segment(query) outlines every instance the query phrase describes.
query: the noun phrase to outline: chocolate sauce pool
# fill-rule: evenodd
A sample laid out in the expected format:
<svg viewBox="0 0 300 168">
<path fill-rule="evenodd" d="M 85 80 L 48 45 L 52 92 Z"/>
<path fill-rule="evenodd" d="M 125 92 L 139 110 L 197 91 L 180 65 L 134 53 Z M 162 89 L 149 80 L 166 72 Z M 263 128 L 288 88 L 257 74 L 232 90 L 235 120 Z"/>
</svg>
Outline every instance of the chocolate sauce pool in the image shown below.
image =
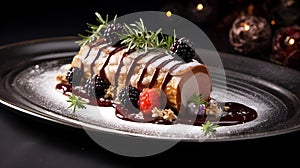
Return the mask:
<svg viewBox="0 0 300 168">
<path fill-rule="evenodd" d="M 223 110 L 220 117 L 215 117 L 219 119 L 215 121 L 216 124 L 224 126 L 227 125 L 233 125 L 245 123 L 253 120 L 257 118 L 257 112 L 253 109 L 245 105 L 239 103 L 233 102 L 225 102 L 224 105 L 230 108 L 226 111 Z M 204 124 L 208 116 L 207 115 L 203 115 L 201 116 L 197 116 L 195 120 L 195 121 L 186 120 L 184 117 L 179 118 L 179 123 L 183 123 L 197 125 L 199 125 Z"/>
<path fill-rule="evenodd" d="M 214 123 L 219 124 L 217 125 L 224 126 L 233 125 L 245 123 L 253 120 L 257 118 L 257 112 L 253 109 L 245 105 L 239 103 L 233 102 L 224 102 L 225 106 L 229 107 L 229 110 L 225 111 L 222 112 L 219 117 L 212 117 L 213 120 L 214 118 Z M 146 122 L 150 123 L 167 124 L 172 124 L 172 123 L 164 121 L 162 121 L 154 119 L 150 116 L 144 116 L 144 119 L 140 119 L 138 115 L 139 114 L 133 114 L 127 110 L 122 108 L 121 105 L 117 105 L 116 107 L 115 105 L 116 116 L 124 120 L 136 122 Z M 209 115 L 201 115 L 193 116 L 189 115 L 191 116 L 182 116 L 178 117 L 176 121 L 173 122 L 178 123 L 187 124 L 191 125 L 200 126 L 205 123 L 208 116 Z"/>
<path fill-rule="evenodd" d="M 224 102 L 223 104 L 228 107 L 228 110 L 222 112 L 215 122 L 217 125 L 224 126 L 240 124 L 255 120 L 257 117 L 257 112 L 253 109 L 243 104 L 235 102 Z M 123 108 L 123 106 L 118 104 L 114 104 L 109 100 L 97 99 L 97 101 L 89 101 L 95 103 L 89 103 L 92 105 L 96 105 L 104 107 L 115 107 L 115 114 L 118 118 L 129 121 L 136 122 L 152 123 L 165 124 L 172 124 L 171 122 L 159 120 L 155 119 L 150 116 L 141 116 L 137 113 L 133 113 Z M 191 124 L 190 125 L 200 126 L 205 123 L 208 116 L 206 115 L 199 115 L 195 116 L 179 116 L 173 123 Z M 71 86 L 67 84 L 57 84 L 56 89 L 66 95 L 70 95 L 73 93 L 79 96 L 90 100 L 96 98 L 89 98 L 85 92 L 81 92 L 80 89 L 73 89 L 73 91 Z"/>
</svg>

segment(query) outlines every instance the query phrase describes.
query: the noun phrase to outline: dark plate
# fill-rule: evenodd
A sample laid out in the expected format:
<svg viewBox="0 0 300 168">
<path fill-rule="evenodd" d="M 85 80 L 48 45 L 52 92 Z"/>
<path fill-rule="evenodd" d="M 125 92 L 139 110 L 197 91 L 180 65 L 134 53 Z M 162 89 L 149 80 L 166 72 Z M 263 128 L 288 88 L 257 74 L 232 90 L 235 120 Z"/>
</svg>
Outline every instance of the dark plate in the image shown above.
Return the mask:
<svg viewBox="0 0 300 168">
<path fill-rule="evenodd" d="M 66 97 L 55 90 L 55 76 L 60 70 L 61 66 L 70 62 L 72 58 L 77 52 L 79 48 L 75 43 L 76 37 L 57 37 L 59 38 L 40 39 L 13 44 L 0 47 L 0 102 L 18 112 L 25 113 L 35 117 L 51 121 L 72 127 L 89 129 L 119 135 L 126 135 L 154 139 L 193 141 L 200 141 L 205 139 L 211 141 L 224 141 L 263 137 L 276 135 L 298 130 L 300 127 L 300 92 L 299 88 L 300 84 L 300 72 L 288 68 L 265 62 L 241 56 L 219 53 L 225 68 L 226 76 L 226 91 L 219 74 L 212 74 L 214 83 L 212 96 L 222 101 L 232 101 L 244 104 L 255 109 L 258 113 L 258 118 L 253 121 L 239 125 L 218 127 L 215 135 L 208 138 L 204 137 L 198 126 L 167 125 L 136 123 L 121 120 L 114 116 L 114 109 L 88 106 L 90 113 L 80 111 L 73 113 L 67 108 Z M 184 127 L 188 127 L 182 132 L 176 130 Z"/>
</svg>

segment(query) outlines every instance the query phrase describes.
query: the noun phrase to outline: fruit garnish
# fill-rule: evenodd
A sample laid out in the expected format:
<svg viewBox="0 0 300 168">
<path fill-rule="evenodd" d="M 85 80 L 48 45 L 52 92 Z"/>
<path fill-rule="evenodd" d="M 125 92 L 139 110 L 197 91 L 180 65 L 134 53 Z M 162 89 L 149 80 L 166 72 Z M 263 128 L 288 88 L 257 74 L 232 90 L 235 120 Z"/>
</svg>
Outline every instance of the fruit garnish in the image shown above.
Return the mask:
<svg viewBox="0 0 300 168">
<path fill-rule="evenodd" d="M 70 85 L 75 86 L 79 86 L 81 82 L 81 80 L 83 76 L 83 74 L 82 70 L 76 67 L 71 67 L 67 73 L 66 76 L 66 78 Z"/>
<path fill-rule="evenodd" d="M 70 98 L 66 100 L 68 101 L 67 102 L 71 103 L 69 107 L 68 105 L 68 108 L 72 108 L 72 111 L 75 112 L 77 108 L 80 109 L 86 109 L 85 104 L 87 104 L 86 102 L 82 100 L 80 96 L 77 96 L 72 93 L 72 95 L 68 97 Z"/>
<path fill-rule="evenodd" d="M 139 111 L 138 106 L 138 102 L 140 94 L 139 90 L 137 88 L 130 85 L 128 86 L 127 86 L 121 90 L 118 96 L 118 98 L 121 104 L 127 109 L 131 112 L 136 113 L 140 112 Z"/>
<path fill-rule="evenodd" d="M 103 34 L 106 39 L 110 42 L 112 42 L 112 44 L 114 44 L 120 40 L 119 35 L 119 34 L 123 34 L 125 32 L 122 24 L 120 23 L 112 23 L 108 24 L 106 29 L 104 30 L 104 34 Z"/>
<path fill-rule="evenodd" d="M 176 55 L 180 58 L 184 60 L 185 62 L 189 62 L 192 61 L 193 58 L 195 58 L 195 51 L 193 45 L 193 43 L 189 40 L 183 37 L 184 38 L 177 39 L 170 47 L 170 49 L 171 53 Z"/>
<path fill-rule="evenodd" d="M 188 109 L 190 113 L 190 114 L 195 115 L 205 115 L 206 113 L 206 106 L 205 104 L 201 104 L 197 105 L 194 103 L 189 103 L 188 105 Z"/>
<path fill-rule="evenodd" d="M 198 94 L 194 94 L 188 99 L 187 104 L 188 104 L 187 107 L 189 113 L 193 115 L 205 115 L 206 113 L 207 108 L 206 107 L 208 104 L 208 102 L 203 99 L 201 94 L 197 95 Z"/>
<path fill-rule="evenodd" d="M 99 98 L 104 97 L 105 93 L 105 90 L 109 88 L 110 84 L 108 80 L 102 78 L 98 75 L 96 74 L 91 78 L 87 79 L 85 84 L 84 87 L 87 92 L 88 96 L 93 97 Z"/>
<path fill-rule="evenodd" d="M 102 37 L 104 37 L 109 41 L 113 43 L 120 42 L 120 44 L 128 46 L 127 50 L 137 49 L 135 50 L 144 49 L 146 52 L 148 48 L 164 48 L 168 53 L 172 53 L 176 54 L 186 61 L 190 61 L 195 55 L 195 51 L 191 47 L 192 43 L 187 39 L 183 38 L 176 40 L 176 36 L 175 29 L 173 36 L 169 35 L 163 34 L 161 28 L 155 31 L 149 31 L 144 24 L 142 19 L 131 24 L 122 24 L 116 22 L 117 16 L 114 17 L 113 23 L 108 23 L 108 15 L 106 15 L 105 21 L 100 14 L 96 12 L 96 20 L 101 24 L 97 25 L 87 23 L 89 29 L 85 31 L 90 34 L 86 35 L 78 34 L 83 39 L 75 42 L 81 46 L 83 46 L 96 40 Z"/>
<path fill-rule="evenodd" d="M 161 90 L 156 88 L 144 88 L 141 93 L 140 92 L 138 104 L 140 109 L 143 113 L 143 114 L 150 115 L 152 114 L 152 111 L 155 107 L 160 108 L 161 104 L 160 103 Z"/>
<path fill-rule="evenodd" d="M 89 34 L 88 35 L 78 34 L 82 39 L 75 42 L 76 43 L 81 46 L 83 46 L 96 40 L 102 37 L 103 37 L 102 31 L 108 26 L 108 15 L 106 15 L 105 21 L 102 17 L 97 11 L 95 14 L 97 17 L 96 19 L 98 23 L 100 23 L 99 25 L 91 24 L 92 23 L 87 23 L 88 29 L 85 31 Z M 114 21 L 116 19 L 116 15 L 115 17 Z"/>
</svg>

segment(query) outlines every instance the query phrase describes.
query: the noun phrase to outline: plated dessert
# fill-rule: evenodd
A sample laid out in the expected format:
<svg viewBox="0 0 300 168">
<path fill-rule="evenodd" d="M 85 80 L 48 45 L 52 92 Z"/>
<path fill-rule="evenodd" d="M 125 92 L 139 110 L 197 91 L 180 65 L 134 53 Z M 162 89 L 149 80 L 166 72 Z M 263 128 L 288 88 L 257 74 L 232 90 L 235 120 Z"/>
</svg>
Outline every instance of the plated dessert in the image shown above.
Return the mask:
<svg viewBox="0 0 300 168">
<path fill-rule="evenodd" d="M 70 107 L 77 108 L 84 108 L 86 104 L 109 107 L 115 108 L 115 116 L 123 120 L 145 123 L 168 124 L 184 123 L 199 126 L 207 123 L 208 118 L 214 123 L 220 125 L 229 125 L 240 124 L 251 121 L 257 118 L 257 114 L 255 110 L 245 105 L 234 102 L 219 102 L 210 96 L 213 86 L 209 68 L 201 60 L 195 51 L 193 44 L 188 37 L 176 37 L 175 30 L 173 35 L 167 35 L 163 33 L 161 29 L 154 31 L 147 30 L 142 19 L 130 25 L 118 23 L 116 18 L 109 24 L 107 16 L 105 21 L 100 14 L 96 13 L 99 25 L 89 25 L 90 30 L 87 31 L 91 33 L 89 36 L 80 35 L 82 40 L 76 42 L 80 45 L 80 49 L 69 64 L 63 66 L 68 72 L 56 76 L 57 82 L 56 89 L 69 97 Z"/>
</svg>

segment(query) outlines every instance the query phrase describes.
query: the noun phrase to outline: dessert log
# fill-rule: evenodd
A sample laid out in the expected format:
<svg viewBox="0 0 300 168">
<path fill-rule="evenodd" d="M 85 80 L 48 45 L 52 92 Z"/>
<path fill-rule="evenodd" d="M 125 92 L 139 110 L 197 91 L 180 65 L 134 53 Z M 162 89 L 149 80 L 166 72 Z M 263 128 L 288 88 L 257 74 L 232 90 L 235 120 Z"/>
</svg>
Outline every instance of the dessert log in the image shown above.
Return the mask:
<svg viewBox="0 0 300 168">
<path fill-rule="evenodd" d="M 123 26 L 115 21 L 109 24 L 101 18 L 98 19 L 103 21 L 100 26 L 91 31 L 93 34 L 84 38 L 79 42 L 80 46 L 80 50 L 72 59 L 66 73 L 57 75 L 57 82 L 56 89 L 73 98 L 75 95 L 88 101 L 87 104 L 112 107 L 115 108 L 115 116 L 121 119 L 136 122 L 147 122 L 165 124 L 183 123 L 187 124 L 200 125 L 205 123 L 207 116 L 214 116 L 219 119 L 215 122 L 220 125 L 230 125 L 239 124 L 251 121 L 257 117 L 257 113 L 254 109 L 238 103 L 232 102 L 218 102 L 211 97 L 212 87 L 212 81 L 209 68 L 200 61 L 194 49 L 193 43 L 185 37 L 177 38 L 175 32 L 173 36 L 163 34 L 160 29 L 156 31 L 148 31 L 141 20 L 133 24 Z M 106 34 L 114 35 L 113 38 Z M 77 104 L 73 104 L 75 108 Z"/>
</svg>

